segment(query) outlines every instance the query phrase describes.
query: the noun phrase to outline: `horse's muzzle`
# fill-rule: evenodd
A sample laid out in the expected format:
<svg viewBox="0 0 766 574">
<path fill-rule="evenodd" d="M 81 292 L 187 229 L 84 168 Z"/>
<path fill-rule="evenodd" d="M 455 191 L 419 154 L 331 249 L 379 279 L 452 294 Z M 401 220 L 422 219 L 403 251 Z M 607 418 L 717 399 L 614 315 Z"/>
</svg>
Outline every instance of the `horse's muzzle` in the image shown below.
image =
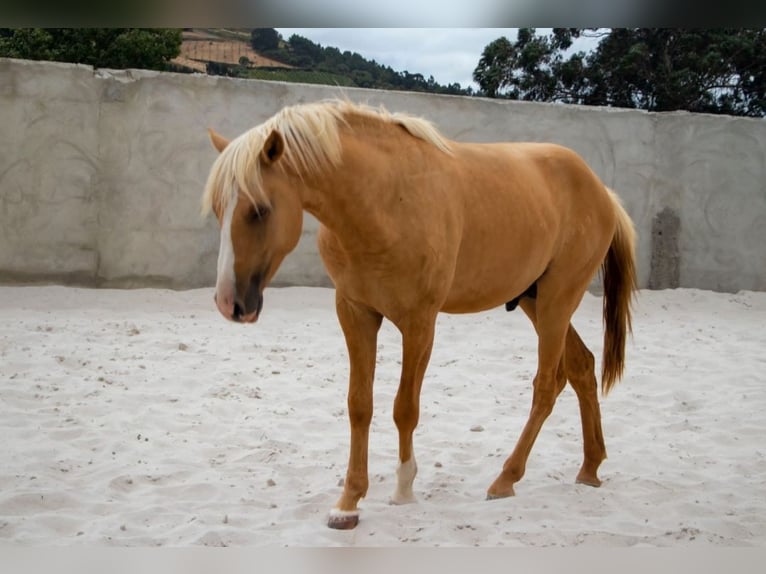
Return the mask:
<svg viewBox="0 0 766 574">
<path fill-rule="evenodd" d="M 214 296 L 214 300 L 220 312 L 225 318 L 236 322 L 245 323 L 254 323 L 258 318 L 262 309 L 263 303 L 263 296 L 261 287 L 262 279 L 262 275 L 258 274 L 252 277 L 243 296 L 237 293 L 232 296 L 223 295 L 220 299 L 217 292 Z"/>
<path fill-rule="evenodd" d="M 232 319 L 236 322 L 249 323 L 254 323 L 258 318 L 262 309 L 263 301 L 262 293 L 258 292 L 253 298 L 255 301 L 254 306 L 254 310 L 248 310 L 248 307 L 243 306 L 239 302 L 235 302 L 232 315 Z"/>
</svg>

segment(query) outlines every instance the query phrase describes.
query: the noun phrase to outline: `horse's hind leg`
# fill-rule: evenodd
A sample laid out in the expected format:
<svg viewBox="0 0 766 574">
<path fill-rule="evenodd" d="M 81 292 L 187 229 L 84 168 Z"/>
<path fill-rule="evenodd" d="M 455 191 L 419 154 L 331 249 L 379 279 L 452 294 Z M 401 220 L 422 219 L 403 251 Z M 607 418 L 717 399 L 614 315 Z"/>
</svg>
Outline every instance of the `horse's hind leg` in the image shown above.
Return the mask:
<svg viewBox="0 0 766 574">
<path fill-rule="evenodd" d="M 596 471 L 606 456 L 606 452 L 601 424 L 601 417 L 597 391 L 594 356 L 582 341 L 574 328 L 570 325 L 567 335 L 565 357 L 566 363 L 565 368 L 567 377 L 577 396 L 580 409 L 582 428 L 584 457 L 582 465 L 576 479 L 577 482 L 596 487 L 602 485 Z"/>
<path fill-rule="evenodd" d="M 381 315 L 369 309 L 353 304 L 345 299 L 336 291 L 336 311 L 346 340 L 350 364 L 350 373 L 348 395 L 348 410 L 351 434 L 348 468 L 342 495 L 331 512 L 328 524 L 331 528 L 346 529 L 355 527 L 358 522 L 357 502 L 366 494 L 368 486 L 368 444 L 369 430 L 373 409 L 373 384 L 377 347 L 377 336 L 382 320 Z"/>
<path fill-rule="evenodd" d="M 584 461 L 575 481 L 593 486 L 601 486 L 597 474 L 598 467 L 607 456 L 603 438 L 595 372 L 595 360 L 592 353 L 583 342 L 574 327 L 570 323 L 567 333 L 563 359 L 565 375 L 576 393 L 580 409 L 583 438 Z M 520 301 L 520 305 L 535 327 L 537 322 L 535 300 L 526 298 Z"/>
<path fill-rule="evenodd" d="M 579 301 L 565 296 L 546 298 L 542 289 L 538 298 L 535 325 L 538 335 L 538 369 L 534 380 L 533 401 L 532 408 L 527 422 L 512 453 L 506 461 L 500 474 L 489 488 L 487 494 L 488 499 L 508 497 L 514 494 L 513 485 L 521 479 L 525 471 L 526 463 L 534 443 L 544 422 L 551 413 L 556 400 L 566 383 L 563 356 L 567 331 L 570 318 Z"/>
</svg>

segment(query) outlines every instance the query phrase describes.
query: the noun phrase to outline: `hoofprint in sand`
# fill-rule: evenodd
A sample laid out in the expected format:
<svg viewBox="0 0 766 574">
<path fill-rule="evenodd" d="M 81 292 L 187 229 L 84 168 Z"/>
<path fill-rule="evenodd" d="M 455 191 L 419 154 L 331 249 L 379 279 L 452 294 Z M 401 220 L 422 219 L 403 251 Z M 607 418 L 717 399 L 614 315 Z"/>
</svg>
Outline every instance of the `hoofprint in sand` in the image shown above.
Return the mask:
<svg viewBox="0 0 766 574">
<path fill-rule="evenodd" d="M 326 518 L 339 493 L 349 451 L 345 399 L 348 369 L 344 342 L 334 312 L 334 291 L 320 288 L 267 289 L 262 316 L 256 325 L 228 324 L 214 308 L 211 290 L 96 290 L 49 286 L 0 288 L 0 545 L 186 546 L 603 546 L 766 545 L 766 293 L 723 294 L 693 290 L 643 291 L 638 296 L 624 379 L 601 404 L 608 458 L 601 467 L 601 489 L 575 484 L 582 446 L 577 400 L 569 387 L 562 393 L 532 452 L 526 473 L 513 498 L 485 502 L 485 492 L 512 448 L 527 417 L 536 362 L 536 339 L 524 313 L 499 309 L 473 315 L 439 317 L 435 346 L 423 388 L 421 417 L 414 443 L 419 472 L 414 486 L 418 502 L 400 507 L 388 503 L 395 486 L 397 440 L 391 412 L 401 362 L 400 335 L 389 322 L 381 328 L 370 447 L 370 487 L 357 529 L 337 532 L 326 527 Z M 587 293 L 573 322 L 597 358 L 602 351 L 601 299 Z"/>
</svg>

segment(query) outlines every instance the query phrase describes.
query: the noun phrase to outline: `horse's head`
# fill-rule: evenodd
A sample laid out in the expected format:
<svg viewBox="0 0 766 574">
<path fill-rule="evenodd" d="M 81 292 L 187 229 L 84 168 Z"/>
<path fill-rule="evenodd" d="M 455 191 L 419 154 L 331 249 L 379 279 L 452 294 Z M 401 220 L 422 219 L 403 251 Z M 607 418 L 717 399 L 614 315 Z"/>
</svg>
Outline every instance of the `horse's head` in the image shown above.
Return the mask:
<svg viewBox="0 0 766 574">
<path fill-rule="evenodd" d="M 284 143 L 282 135 L 275 130 L 259 140 L 259 149 L 251 149 L 252 139 L 247 142 L 236 140 L 230 147 L 226 139 L 210 130 L 212 144 L 221 154 L 212 172 L 207 187 L 233 187 L 229 189 L 207 189 L 206 194 L 220 199 L 209 202 L 220 224 L 220 238 L 215 299 L 218 308 L 225 318 L 235 321 L 251 323 L 256 321 L 262 308 L 264 288 L 268 285 L 285 256 L 297 246 L 302 230 L 302 208 L 298 194 L 282 166 Z"/>
</svg>

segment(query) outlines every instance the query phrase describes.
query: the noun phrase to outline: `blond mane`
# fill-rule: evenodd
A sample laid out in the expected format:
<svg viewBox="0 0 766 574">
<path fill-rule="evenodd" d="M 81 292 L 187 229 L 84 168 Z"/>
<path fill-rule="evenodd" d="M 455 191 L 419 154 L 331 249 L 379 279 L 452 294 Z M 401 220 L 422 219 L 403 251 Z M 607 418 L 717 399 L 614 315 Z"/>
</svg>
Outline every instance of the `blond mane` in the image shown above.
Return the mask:
<svg viewBox="0 0 766 574">
<path fill-rule="evenodd" d="M 277 130 L 283 137 L 285 144 L 284 162 L 298 173 L 307 174 L 316 173 L 328 167 L 338 165 L 341 160 L 340 124 L 348 125 L 346 117 L 351 114 L 355 114 L 402 126 L 412 135 L 429 143 L 447 154 L 452 153 L 449 143 L 433 124 L 424 119 L 400 113 L 390 113 L 382 107 L 376 108 L 343 100 L 330 100 L 321 102 L 286 107 L 265 122 L 251 129 L 232 140 L 216 160 L 211 169 L 202 198 L 202 213 L 207 214 L 213 208 L 218 214 L 224 211 L 228 203 L 240 190 L 256 205 L 269 206 L 269 199 L 262 190 L 259 157 L 260 152 L 267 138 L 273 130 Z"/>
</svg>

